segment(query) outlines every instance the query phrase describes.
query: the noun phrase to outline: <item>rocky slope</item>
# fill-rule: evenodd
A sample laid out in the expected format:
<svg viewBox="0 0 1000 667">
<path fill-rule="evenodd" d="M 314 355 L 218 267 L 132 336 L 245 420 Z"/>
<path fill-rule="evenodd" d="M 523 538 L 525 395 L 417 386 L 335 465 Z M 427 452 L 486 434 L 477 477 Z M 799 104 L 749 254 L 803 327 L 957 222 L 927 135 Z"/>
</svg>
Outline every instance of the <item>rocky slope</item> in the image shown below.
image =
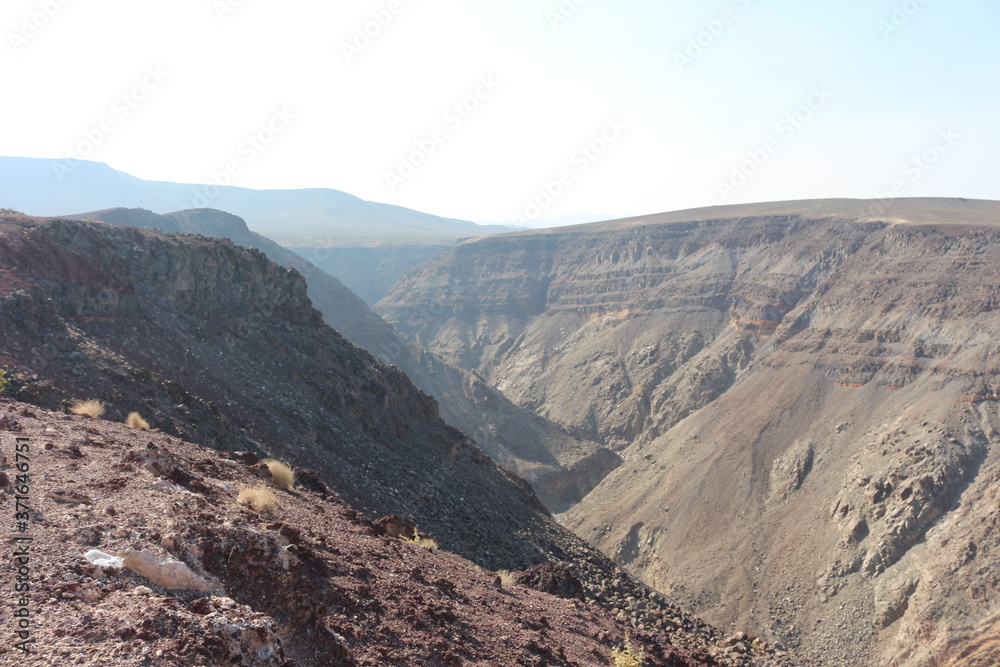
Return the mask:
<svg viewBox="0 0 1000 667">
<path fill-rule="evenodd" d="M 226 238 L 243 246 L 258 249 L 279 265 L 299 271 L 306 279 L 308 296 L 327 324 L 351 341 L 387 363 L 397 366 L 421 389 L 437 399 L 444 421 L 475 438 L 477 444 L 495 460 L 529 482 L 547 507 L 556 510 L 570 506 L 581 498 L 608 472 L 620 463 L 620 459 L 607 449 L 587 440 L 571 436 L 557 425 L 510 401 L 504 395 L 469 372 L 447 363 L 399 334 L 339 281 L 299 255 L 248 229 L 242 218 L 214 209 L 185 210 L 161 216 L 146 210 L 118 208 L 70 216 L 74 219 L 103 221 L 109 224 L 153 228 L 163 231 Z M 315 249 L 321 259 L 323 249 Z"/>
<path fill-rule="evenodd" d="M 350 506 L 371 517 L 394 513 L 409 517 L 447 548 L 490 570 L 518 570 L 541 563 L 562 564 L 581 581 L 585 598 L 651 632 L 665 632 L 675 645 L 702 649 L 722 636 L 636 581 L 619 567 L 553 521 L 524 482 L 493 463 L 468 437 L 440 421 L 435 401 L 412 385 L 405 375 L 354 346 L 324 324 L 310 304 L 301 275 L 269 262 L 260 252 L 202 236 L 177 236 L 152 230 L 55 219 L 36 219 L 4 212 L 0 217 L 0 364 L 8 373 L 8 395 L 42 407 L 62 409 L 74 398 L 95 398 L 107 402 L 106 418 L 117 421 L 136 410 L 166 434 L 226 452 L 276 457 L 317 472 L 301 478 L 303 489 L 336 491 Z M 734 662 L 779 665 L 788 660 L 736 642 L 728 650 Z M 197 470 L 164 474 L 199 493 Z M 66 455 L 80 459 L 85 443 L 75 442 Z"/>
<path fill-rule="evenodd" d="M 516 402 L 621 452 L 626 461 L 566 516 L 567 524 L 653 585 L 683 599 L 716 624 L 741 628 L 790 643 L 830 664 L 930 665 L 947 662 L 983 638 L 1000 601 L 997 495 L 1000 491 L 1000 350 L 1000 203 L 958 200 L 828 201 L 717 208 L 547 231 L 487 237 L 459 244 L 409 273 L 376 309 L 402 331 L 458 365 L 474 370 Z"/>
<path fill-rule="evenodd" d="M 266 484 L 270 473 L 252 458 L 230 455 L 197 446 L 160 432 L 138 431 L 107 421 L 46 411 L 0 398 L 0 510 L 12 518 L 16 493 L 30 508 L 30 518 L 3 539 L 8 548 L 23 547 L 27 564 L 19 576 L 30 585 L 30 602 L 22 607 L 13 595 L 4 596 L 1 615 L 9 621 L 14 613 L 27 621 L 27 655 L 10 640 L 0 643 L 0 663 L 12 665 L 245 665 L 249 666 L 524 665 L 606 666 L 627 638 L 646 653 L 646 665 L 685 667 L 720 665 L 708 651 L 672 647 L 663 633 L 645 632 L 551 585 L 561 579 L 519 576 L 540 590 L 499 577 L 454 554 L 379 533 L 374 525 L 321 486 L 316 471 L 298 470 L 300 485 L 290 490 L 274 489 L 276 506 L 262 510 L 238 502 L 240 490 Z M 8 557 L 1 568 L 6 581 L 12 581 L 19 570 Z M 101 558 L 125 558 L 121 565 L 94 563 Z"/>
<path fill-rule="evenodd" d="M 390 288 L 411 268 L 430 258 L 450 244 L 384 244 L 364 247 L 306 247 L 290 248 L 327 273 L 335 277 L 370 306 L 375 304 L 384 297 Z"/>
</svg>

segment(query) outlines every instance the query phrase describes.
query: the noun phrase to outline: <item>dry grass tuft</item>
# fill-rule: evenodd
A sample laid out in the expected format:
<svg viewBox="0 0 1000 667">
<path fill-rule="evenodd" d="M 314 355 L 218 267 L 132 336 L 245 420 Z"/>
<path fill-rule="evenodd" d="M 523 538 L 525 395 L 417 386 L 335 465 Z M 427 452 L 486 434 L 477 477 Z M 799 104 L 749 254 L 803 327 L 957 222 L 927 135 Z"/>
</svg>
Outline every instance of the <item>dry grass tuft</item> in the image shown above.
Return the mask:
<svg viewBox="0 0 1000 667">
<path fill-rule="evenodd" d="M 74 401 L 70 408 L 70 413 L 77 415 L 84 415 L 97 419 L 104 413 L 104 403 L 95 399 L 79 400 Z"/>
<path fill-rule="evenodd" d="M 631 637 L 627 632 L 626 634 L 624 647 L 613 649 L 612 654 L 615 667 L 641 667 L 645 656 L 641 647 L 633 647 Z"/>
<path fill-rule="evenodd" d="M 516 583 L 515 577 L 515 573 L 508 570 L 501 570 L 497 572 L 497 576 L 500 580 L 501 585 L 505 588 L 508 588 L 512 586 Z"/>
<path fill-rule="evenodd" d="M 439 549 L 439 544 L 436 539 L 428 536 L 418 534 L 412 541 L 417 544 L 425 548 L 432 549 Z"/>
<path fill-rule="evenodd" d="M 127 427 L 134 429 L 145 430 L 149 430 L 150 426 L 148 422 L 137 412 L 131 412 L 128 416 L 125 423 Z"/>
<path fill-rule="evenodd" d="M 440 549 L 438 541 L 429 535 L 423 535 L 416 529 L 414 529 L 414 536 L 411 538 L 400 534 L 400 538 L 428 549 Z"/>
<path fill-rule="evenodd" d="M 278 501 L 277 495 L 270 489 L 262 484 L 254 486 L 242 486 L 237 497 L 237 503 L 253 507 L 257 511 L 261 513 L 270 513 L 277 507 Z"/>
<path fill-rule="evenodd" d="M 292 489 L 295 481 L 295 474 L 293 469 L 288 465 L 275 459 L 269 459 L 264 461 L 271 475 L 272 484 L 278 488 L 288 490 Z"/>
</svg>

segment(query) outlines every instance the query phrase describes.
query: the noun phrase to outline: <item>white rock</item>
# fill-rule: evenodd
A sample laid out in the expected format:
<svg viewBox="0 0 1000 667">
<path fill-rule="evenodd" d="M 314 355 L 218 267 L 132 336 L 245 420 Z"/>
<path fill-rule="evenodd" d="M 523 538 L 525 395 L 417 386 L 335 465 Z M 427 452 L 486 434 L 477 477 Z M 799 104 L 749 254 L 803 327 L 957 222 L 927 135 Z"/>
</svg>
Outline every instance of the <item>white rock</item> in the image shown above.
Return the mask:
<svg viewBox="0 0 1000 667">
<path fill-rule="evenodd" d="M 153 591 L 149 587 L 140 585 L 134 588 L 132 592 L 135 595 L 150 595 Z"/>
<path fill-rule="evenodd" d="M 210 600 L 213 605 L 218 608 L 224 610 L 229 610 L 239 606 L 235 601 L 228 597 L 220 597 L 212 596 Z"/>
<path fill-rule="evenodd" d="M 195 573 L 184 563 L 171 557 L 137 551 L 130 548 L 126 553 L 124 566 L 160 586 L 172 590 L 195 590 L 204 592 L 218 590 L 219 586 L 213 584 L 203 577 Z"/>
<path fill-rule="evenodd" d="M 93 564 L 103 568 L 121 568 L 125 562 L 122 557 L 110 555 L 98 550 L 90 550 L 84 554 L 85 559 Z"/>
</svg>

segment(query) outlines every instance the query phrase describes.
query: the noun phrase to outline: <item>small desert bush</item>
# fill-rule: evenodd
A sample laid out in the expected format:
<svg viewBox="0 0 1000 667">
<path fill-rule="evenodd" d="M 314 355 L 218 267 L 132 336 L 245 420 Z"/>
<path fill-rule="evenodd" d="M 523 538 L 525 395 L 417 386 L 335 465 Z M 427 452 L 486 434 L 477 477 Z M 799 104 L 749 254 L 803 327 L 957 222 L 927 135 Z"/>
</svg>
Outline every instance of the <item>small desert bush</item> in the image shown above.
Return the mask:
<svg viewBox="0 0 1000 667">
<path fill-rule="evenodd" d="M 264 461 L 271 475 L 271 480 L 273 485 L 278 488 L 288 490 L 292 489 L 295 479 L 294 470 L 288 465 L 275 459 L 269 459 Z"/>
<path fill-rule="evenodd" d="M 439 549 L 439 544 L 435 538 L 424 535 L 420 535 L 419 532 L 412 542 L 423 547 L 430 549 Z"/>
<path fill-rule="evenodd" d="M 500 570 L 497 574 L 501 584 L 504 588 L 508 588 L 515 584 L 516 582 L 515 574 L 508 570 Z"/>
<path fill-rule="evenodd" d="M 6 387 L 7 382 L 6 381 L 3 369 L 0 369 L 0 393 L 3 393 Z"/>
<path fill-rule="evenodd" d="M 148 430 L 150 427 L 149 423 L 137 412 L 130 412 L 125 422 L 128 428 L 143 430 Z"/>
<path fill-rule="evenodd" d="M 614 661 L 614 667 L 641 667 L 644 659 L 644 652 L 641 648 L 633 647 L 630 635 L 626 633 L 624 647 L 613 649 L 612 654 Z"/>
<path fill-rule="evenodd" d="M 415 530 L 415 535 L 411 538 L 400 535 L 400 538 L 411 542 L 428 549 L 439 549 L 439 544 L 437 540 L 428 535 L 421 535 L 419 530 Z"/>
<path fill-rule="evenodd" d="M 70 413 L 77 415 L 84 415 L 97 419 L 104 413 L 104 403 L 93 398 L 88 400 L 78 400 L 74 401 L 70 408 Z"/>
<path fill-rule="evenodd" d="M 276 508 L 278 501 L 277 495 L 270 489 L 262 484 L 255 486 L 245 486 L 241 488 L 237 497 L 237 503 L 253 507 L 257 511 L 261 513 L 270 513 Z"/>
</svg>

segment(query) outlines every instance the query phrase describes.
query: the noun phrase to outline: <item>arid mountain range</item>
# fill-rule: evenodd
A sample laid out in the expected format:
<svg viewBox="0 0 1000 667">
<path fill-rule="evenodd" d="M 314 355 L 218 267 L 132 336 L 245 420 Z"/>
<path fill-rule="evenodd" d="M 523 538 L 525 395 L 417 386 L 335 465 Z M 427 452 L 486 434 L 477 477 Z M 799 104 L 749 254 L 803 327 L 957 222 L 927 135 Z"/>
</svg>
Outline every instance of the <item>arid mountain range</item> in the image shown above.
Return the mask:
<svg viewBox="0 0 1000 667">
<path fill-rule="evenodd" d="M 586 599 L 651 633 L 725 663 L 793 664 L 776 646 L 823 665 L 993 665 L 1000 659 L 1000 346 L 1000 202 L 915 199 L 877 201 L 831 200 L 720 207 L 571 227 L 473 238 L 445 248 L 401 276 L 373 311 L 339 282 L 305 259 L 250 231 L 241 218 L 206 208 L 162 215 L 118 208 L 79 216 L 109 223 L 39 219 L 6 212 L 0 223 L 0 367 L 8 368 L 8 395 L 50 409 L 64 409 L 71 398 L 102 397 L 113 421 L 138 408 L 166 434 L 243 457 L 279 456 L 300 468 L 309 490 L 331 492 L 370 518 L 392 512 L 408 515 L 450 550 L 489 570 L 518 570 L 544 561 L 565 566 L 582 582 Z M 527 485 L 508 470 L 526 478 L 564 526 L 604 552 L 604 556 L 553 521 Z M 691 607 L 718 630 L 679 610 Z"/>
<path fill-rule="evenodd" d="M 226 185 L 228 174 L 206 175 L 212 184 L 198 185 L 144 180 L 114 169 L 105 164 L 85 160 L 25 158 L 0 156 L 0 205 L 37 215 L 65 215 L 117 207 L 144 208 L 158 213 L 199 208 L 221 209 L 244 218 L 253 230 L 285 245 L 316 247 L 366 246 L 379 243 L 449 243 L 461 238 L 505 231 L 509 228 L 440 217 L 396 206 L 366 201 L 345 192 L 321 188 L 290 190 L 257 190 Z"/>
<path fill-rule="evenodd" d="M 36 523 L 61 516 L 60 503 L 81 504 L 126 488 L 150 494 L 132 472 L 139 466 L 162 480 L 163 491 L 181 493 L 171 510 L 180 519 L 161 528 L 162 517 L 134 506 L 150 529 L 112 533 L 120 523 L 79 510 L 66 525 L 82 529 L 71 535 L 45 525 L 47 543 L 65 544 L 67 558 L 44 560 L 47 586 L 79 613 L 77 625 L 94 625 L 89 641 L 119 643 L 95 610 L 85 607 L 120 589 L 99 584 L 101 573 L 82 571 L 78 556 L 89 546 L 146 551 L 158 545 L 203 574 L 266 586 L 259 576 L 229 572 L 231 548 L 225 562 L 206 557 L 216 539 L 191 523 L 230 525 L 234 495 L 224 485 L 241 479 L 179 442 L 183 440 L 211 447 L 238 463 L 276 456 L 299 469 L 299 490 L 333 495 L 366 517 L 400 514 L 437 539 L 440 547 L 489 570 L 520 570 L 540 564 L 560 565 L 580 583 L 582 600 L 659 637 L 662 658 L 652 664 L 672 664 L 669 651 L 710 664 L 797 665 L 792 657 L 742 635 L 726 636 L 637 582 L 620 567 L 552 520 L 525 482 L 494 463 L 470 438 L 439 419 L 437 403 L 397 370 L 345 340 L 312 308 L 301 273 L 272 264 L 260 251 L 199 235 L 180 235 L 95 222 L 33 218 L 5 211 L 0 216 L 0 364 L 7 374 L 7 396 L 47 409 L 66 410 L 73 399 L 97 399 L 105 402 L 104 420 L 123 422 L 128 412 L 138 411 L 165 437 L 122 437 L 123 430 L 35 425 L 31 411 L 12 403 L 3 428 L 16 433 L 24 427 L 51 441 L 51 457 L 68 458 L 73 465 L 45 470 L 44 454 L 35 465 L 39 490 L 60 483 L 40 503 Z M 136 638 L 144 642 L 200 630 L 187 612 L 165 610 L 151 618 Z M 238 613 L 265 628 L 273 625 L 277 598 L 237 595 Z M 315 630 L 318 618 L 280 617 L 282 636 Z M 520 664 L 597 664 L 555 654 Z M 442 658 L 449 647 L 463 652 L 461 641 L 446 638 L 430 664 L 452 664 Z M 277 525 L 254 533 L 272 556 Z M 396 609 L 421 629 L 418 600 Z M 195 603 L 203 615 L 235 609 L 226 602 Z M 365 642 L 348 656 L 362 664 L 374 664 Z M 53 575 L 78 585 L 65 595 L 52 587 Z M 226 648 L 213 643 L 205 649 L 244 650 L 240 640 Z M 309 648 L 290 640 L 282 643 L 290 652 Z M 611 649 L 615 640 L 609 633 L 595 638 Z M 66 615 L 53 607 L 49 628 Z M 351 586 L 368 578 L 350 569 Z M 83 468 L 100 459 L 91 479 Z M 9 459 L 3 466 L 8 478 L 15 472 Z M 122 476 L 107 468 L 117 460 Z"/>
<path fill-rule="evenodd" d="M 717 626 L 742 628 L 785 643 L 829 665 L 939 665 L 964 655 L 971 645 L 997 647 L 995 629 L 1000 593 L 1000 202 L 916 199 L 880 201 L 833 200 L 724 207 L 469 240 L 444 251 L 407 274 L 375 308 L 391 324 L 449 362 L 475 372 L 515 402 L 619 453 L 626 461 L 563 517 L 564 522 L 649 584 L 691 606 Z"/>
</svg>

